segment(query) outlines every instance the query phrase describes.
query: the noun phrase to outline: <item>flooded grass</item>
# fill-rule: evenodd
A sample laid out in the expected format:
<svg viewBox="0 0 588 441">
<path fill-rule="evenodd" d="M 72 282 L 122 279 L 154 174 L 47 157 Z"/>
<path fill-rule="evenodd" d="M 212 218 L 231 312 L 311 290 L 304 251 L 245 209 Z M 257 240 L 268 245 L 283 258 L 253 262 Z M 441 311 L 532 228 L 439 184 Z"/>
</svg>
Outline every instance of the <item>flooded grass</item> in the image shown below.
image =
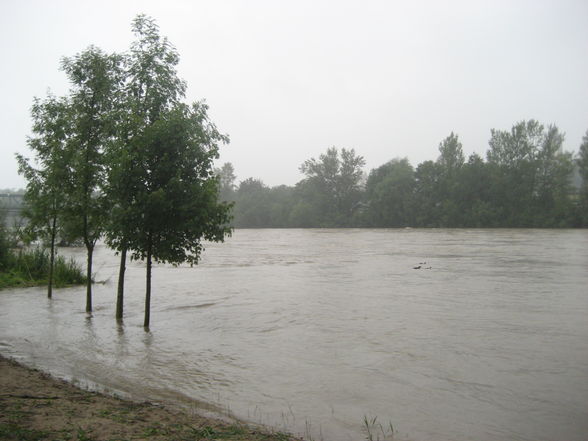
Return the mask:
<svg viewBox="0 0 588 441">
<path fill-rule="evenodd" d="M 48 284 L 48 277 L 50 262 L 50 258 L 49 254 L 46 250 L 39 248 L 32 249 L 21 249 L 16 252 L 12 252 L 6 256 L 0 270 L 0 289 L 15 287 L 39 286 Z M 54 286 L 56 288 L 86 283 L 86 278 L 81 267 L 73 258 L 67 259 L 62 256 L 56 256 L 54 264 Z"/>
</svg>

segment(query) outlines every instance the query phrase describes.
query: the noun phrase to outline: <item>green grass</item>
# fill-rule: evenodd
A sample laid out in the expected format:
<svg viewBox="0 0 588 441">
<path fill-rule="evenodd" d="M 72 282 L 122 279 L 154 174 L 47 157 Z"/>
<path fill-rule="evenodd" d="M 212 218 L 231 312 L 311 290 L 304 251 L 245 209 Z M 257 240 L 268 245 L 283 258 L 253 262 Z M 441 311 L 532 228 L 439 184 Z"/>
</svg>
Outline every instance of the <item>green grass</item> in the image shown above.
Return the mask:
<svg viewBox="0 0 588 441">
<path fill-rule="evenodd" d="M 391 422 L 388 423 L 388 427 L 383 426 L 378 420 L 377 417 L 372 417 L 368 418 L 368 416 L 364 415 L 363 425 L 364 431 L 366 435 L 366 441 L 384 441 L 393 438 L 394 434 L 394 428 Z"/>
<path fill-rule="evenodd" d="M 22 249 L 15 252 L 3 253 L 3 260 L 0 264 L 0 289 L 16 287 L 38 286 L 47 284 L 50 262 L 49 254 L 47 250 L 40 248 Z M 80 265 L 72 259 L 67 260 L 62 256 L 56 256 L 54 264 L 54 276 L 53 283 L 54 287 L 62 287 L 66 286 L 86 283 L 86 278 Z"/>
<path fill-rule="evenodd" d="M 227 425 L 220 425 L 195 427 L 186 421 L 179 421 L 174 423 L 154 422 L 146 426 L 137 425 L 135 431 L 128 434 L 123 438 L 114 438 L 109 441 L 155 440 L 180 441 L 295 441 L 289 434 L 278 432 L 263 432 L 238 423 Z M 96 441 L 91 428 L 83 428 L 77 424 L 65 423 L 64 427 L 46 430 L 30 429 L 30 419 L 39 414 L 35 405 L 34 410 L 22 411 L 20 403 L 12 404 L 9 408 L 0 404 L 0 419 L 4 416 L 4 421 L 0 421 L 0 441 L 39 441 L 43 440 L 58 441 Z M 137 416 L 133 409 L 139 410 L 146 409 L 142 404 L 125 408 L 110 408 L 101 410 L 96 414 L 104 418 L 112 419 L 118 423 L 132 426 L 139 421 L 147 421 Z M 124 419 L 119 419 L 120 413 L 124 414 Z M 71 416 L 76 415 L 74 409 Z"/>
<path fill-rule="evenodd" d="M 36 430 L 28 429 L 23 427 L 18 424 L 10 423 L 0 423 L 0 440 L 38 441 L 44 439 L 48 436 L 48 432 Z"/>
<path fill-rule="evenodd" d="M 77 432 L 77 440 L 80 441 L 93 441 L 93 437 L 92 439 L 88 434 L 89 433 L 80 427 L 78 427 Z"/>
</svg>

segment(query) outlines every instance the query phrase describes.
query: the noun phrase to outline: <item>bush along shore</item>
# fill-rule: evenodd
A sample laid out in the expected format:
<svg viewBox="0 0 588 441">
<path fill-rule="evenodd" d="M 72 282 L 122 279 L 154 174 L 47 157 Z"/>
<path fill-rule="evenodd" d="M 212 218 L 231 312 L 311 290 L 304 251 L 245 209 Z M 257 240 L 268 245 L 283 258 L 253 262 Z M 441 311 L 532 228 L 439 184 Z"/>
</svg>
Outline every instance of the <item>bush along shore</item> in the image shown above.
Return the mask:
<svg viewBox="0 0 588 441">
<path fill-rule="evenodd" d="M 69 384 L 50 377 L 36 370 L 26 368 L 13 361 L 0 356 L 0 440 L 76 440 L 80 441 L 125 440 L 147 440 L 151 441 L 178 440 L 287 441 L 297 441 L 286 433 L 263 430 L 237 422 L 226 422 L 184 412 L 177 412 L 151 403 L 137 403 L 79 389 Z"/>
<path fill-rule="evenodd" d="M 48 280 L 50 261 L 50 257 L 47 250 L 40 248 L 34 248 L 30 249 L 20 249 L 15 251 L 10 249 L 5 249 L 2 253 L 0 264 L 0 289 L 15 287 L 40 286 L 48 284 Z M 62 256 L 57 256 L 54 263 L 53 282 L 53 287 L 60 287 L 85 284 L 87 279 L 80 265 L 73 259 L 66 259 Z"/>
</svg>

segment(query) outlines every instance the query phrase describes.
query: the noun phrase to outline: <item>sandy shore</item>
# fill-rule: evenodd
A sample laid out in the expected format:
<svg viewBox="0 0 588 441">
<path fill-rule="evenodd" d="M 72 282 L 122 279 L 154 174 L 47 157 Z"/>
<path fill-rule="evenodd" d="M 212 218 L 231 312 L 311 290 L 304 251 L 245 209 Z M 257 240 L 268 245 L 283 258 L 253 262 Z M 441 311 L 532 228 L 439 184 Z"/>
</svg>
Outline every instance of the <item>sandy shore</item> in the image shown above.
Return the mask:
<svg viewBox="0 0 588 441">
<path fill-rule="evenodd" d="M 79 389 L 67 383 L 53 378 L 39 371 L 27 368 L 0 356 L 0 440 L 77 440 L 81 441 L 118 440 L 195 440 L 294 441 L 294 438 L 282 433 L 272 433 L 239 423 L 230 423 L 177 411 L 147 403 L 136 403 Z"/>
</svg>

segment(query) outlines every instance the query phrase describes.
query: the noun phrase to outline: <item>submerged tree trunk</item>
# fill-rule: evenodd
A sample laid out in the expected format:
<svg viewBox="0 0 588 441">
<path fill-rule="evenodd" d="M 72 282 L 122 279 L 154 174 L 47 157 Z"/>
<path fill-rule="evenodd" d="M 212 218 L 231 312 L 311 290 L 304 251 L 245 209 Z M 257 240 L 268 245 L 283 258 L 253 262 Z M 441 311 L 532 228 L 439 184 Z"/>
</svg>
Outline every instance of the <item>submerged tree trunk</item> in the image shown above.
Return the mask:
<svg viewBox="0 0 588 441">
<path fill-rule="evenodd" d="M 120 321 L 123 319 L 124 299 L 124 280 L 126 268 L 126 261 L 127 249 L 123 248 L 121 252 L 121 256 L 119 269 L 118 284 L 117 292 L 116 315 L 116 319 Z"/>
<path fill-rule="evenodd" d="M 146 287 L 145 310 L 144 327 L 146 330 L 149 328 L 150 320 L 150 311 L 151 289 L 151 280 L 152 258 L 152 245 L 150 240 L 147 249 L 147 258 L 146 281 Z"/>
<path fill-rule="evenodd" d="M 54 216 L 52 220 L 50 246 L 50 259 L 48 281 L 48 289 L 47 294 L 48 298 L 52 298 L 52 291 L 54 271 L 55 249 L 56 225 L 56 217 Z"/>
<path fill-rule="evenodd" d="M 86 243 L 87 251 L 87 269 L 86 302 L 86 312 L 92 312 L 92 271 L 93 255 L 94 245 L 92 244 Z"/>
</svg>

